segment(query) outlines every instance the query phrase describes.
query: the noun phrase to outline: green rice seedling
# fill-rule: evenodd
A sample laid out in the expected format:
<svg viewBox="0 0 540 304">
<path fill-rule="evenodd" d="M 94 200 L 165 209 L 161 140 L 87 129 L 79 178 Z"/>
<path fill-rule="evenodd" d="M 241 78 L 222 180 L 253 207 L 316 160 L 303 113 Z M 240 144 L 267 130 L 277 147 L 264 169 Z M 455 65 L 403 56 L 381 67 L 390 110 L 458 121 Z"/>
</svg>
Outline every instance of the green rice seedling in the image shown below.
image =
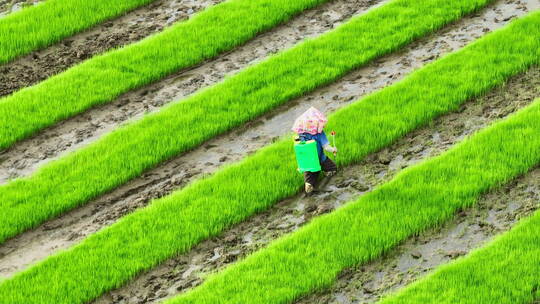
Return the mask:
<svg viewBox="0 0 540 304">
<path fill-rule="evenodd" d="M 38 84 L 21 90 L 0 100 L 0 149 L 6 148 L 48 126 L 82 112 L 94 106 L 110 102 L 123 93 L 156 81 L 177 71 L 193 66 L 242 44 L 258 34 L 290 19 L 295 15 L 307 9 L 312 8 L 329 0 L 228 0 L 200 12 L 185 22 L 179 22 L 159 33 L 141 41 L 90 59 Z M 110 4 L 115 0 L 99 1 L 69 0 L 51 0 L 64 11 L 63 2 L 102 4 L 114 7 L 119 6 Z M 10 38 L 11 46 L 18 44 L 15 38 Z M 2 25 L 3 19 L 0 19 L 0 37 L 3 32 Z M 13 31 L 5 29 L 6 34 Z M 4 44 L 0 39 L 0 48 Z M 136 2 L 132 0 L 119 2 Z M 143 0 L 148 3 L 153 0 Z"/>
<path fill-rule="evenodd" d="M 83 204 L 141 174 L 146 170 L 174 156 L 192 149 L 212 137 L 232 129 L 290 100 L 331 81 L 378 56 L 392 51 L 415 38 L 428 33 L 444 24 L 457 19 L 463 14 L 472 11 L 488 2 L 484 0 L 462 0 L 458 1 L 432 0 L 427 1 L 395 0 L 362 16 L 355 18 L 331 32 L 271 58 L 185 100 L 171 104 L 160 111 L 119 129 L 98 141 L 42 168 L 30 177 L 17 180 L 0 187 L 0 242 L 59 214 Z M 482 84 L 467 87 L 469 91 L 481 88 L 476 94 L 502 82 L 506 78 L 533 63 L 535 57 L 528 48 L 539 46 L 533 35 L 537 29 L 532 29 L 532 33 L 518 31 L 524 40 L 510 46 L 523 49 L 526 56 L 504 53 L 509 64 L 501 65 L 501 77 L 491 78 L 491 72 L 480 67 L 480 71 L 490 76 Z M 17 121 L 16 125 L 24 124 L 16 114 L 10 114 L 10 119 Z M 56 108 L 44 106 L 35 107 L 39 111 Z M 49 116 L 45 110 L 43 116 Z"/>
<path fill-rule="evenodd" d="M 532 105 L 503 121 L 499 122 L 467 139 L 441 155 L 404 170 L 389 182 L 332 213 L 318 218 L 297 231 L 280 239 L 236 264 L 211 277 L 202 286 L 166 303 L 173 304 L 216 303 L 289 303 L 301 296 L 332 284 L 342 270 L 372 260 L 409 237 L 449 219 L 459 210 L 473 205 L 483 193 L 526 172 L 540 162 L 540 99 Z M 471 275 L 468 279 L 456 276 L 451 280 L 440 280 L 438 285 L 410 301 L 397 301 L 389 303 L 426 303 L 424 295 L 431 295 L 432 303 L 526 303 L 522 302 L 465 302 L 461 289 L 455 289 L 454 297 L 439 299 L 436 287 L 449 286 L 463 279 L 475 287 L 469 287 L 471 294 L 477 293 L 478 279 L 487 277 Z M 525 298 L 531 298 L 531 283 L 539 283 L 540 263 L 540 236 L 527 238 L 537 243 L 533 246 L 525 244 L 524 249 L 535 248 L 536 257 L 529 261 L 533 266 L 527 284 L 512 292 L 523 295 L 523 288 L 529 288 Z M 508 288 L 496 293 L 504 296 Z M 509 277 L 515 277 L 521 274 L 515 273 Z M 512 295 L 506 293 L 506 300 Z M 479 267 L 487 267 L 482 262 Z M 499 278 L 506 274 L 500 273 Z M 489 286 L 484 291 L 490 291 Z"/>
<path fill-rule="evenodd" d="M 396 296 L 391 296 L 380 302 L 380 304 L 409 303 L 427 303 L 448 304 L 452 303 L 469 304 L 533 304 L 540 299 L 539 289 L 540 283 L 540 212 L 536 212 L 532 217 L 522 220 L 515 228 L 499 237 L 486 246 L 473 252 L 465 257 L 437 269 L 434 273 L 402 290 Z"/>
<path fill-rule="evenodd" d="M 289 137 L 269 146 L 240 162 L 220 170 L 211 176 L 197 181 L 123 218 L 111 226 L 91 236 L 73 248 L 53 256 L 0 284 L 0 303 L 83 303 L 125 283 L 141 272 L 149 269 L 177 254 L 185 253 L 198 243 L 298 192 L 303 183 L 301 176 L 297 173 L 292 145 Z M 344 108 L 331 116 L 329 126 L 341 134 L 351 134 L 341 139 L 341 155 L 350 154 L 339 163 L 346 165 L 360 160 L 368 154 L 389 144 L 404 134 L 431 121 L 440 114 L 456 109 L 459 105 L 501 83 L 511 75 L 525 70 L 540 58 L 536 31 L 540 30 L 540 14 L 536 13 L 524 18 L 466 47 L 415 72 L 402 81 L 373 94 L 350 106 Z M 520 163 L 523 171 L 536 161 L 537 154 L 530 154 L 526 162 L 519 153 L 540 152 L 531 148 L 537 141 L 519 141 L 511 155 L 497 153 L 500 149 L 491 142 L 492 134 L 500 135 L 501 141 L 511 136 L 534 136 L 517 127 L 519 121 L 536 113 L 529 109 L 510 122 L 499 124 L 484 135 L 475 136 L 473 147 L 489 147 L 495 154 L 485 161 L 500 169 L 470 167 L 471 178 L 458 185 L 448 184 L 446 190 L 460 194 L 464 206 L 473 202 L 468 196 L 480 187 L 486 190 L 491 183 L 508 179 Z M 455 206 L 450 205 L 442 211 L 439 205 L 402 205 L 391 199 L 391 185 L 367 197 L 381 198 L 382 209 L 371 208 L 383 217 L 352 215 L 347 219 L 369 221 L 366 231 L 372 231 L 378 237 L 367 240 L 373 251 L 358 249 L 370 258 L 391 247 L 394 241 L 405 238 L 410 231 L 416 231 L 417 226 L 412 226 L 395 235 L 390 233 L 378 239 L 379 228 L 403 229 L 392 222 L 396 218 L 411 219 L 418 225 L 417 219 L 427 227 L 450 216 Z M 449 156 L 458 159 L 472 149 L 470 144 L 462 144 L 466 147 L 450 153 L 442 160 L 436 160 L 395 181 L 390 185 L 404 184 L 403 189 L 411 198 L 410 204 L 421 204 L 420 199 L 426 196 L 445 200 L 445 193 L 437 192 L 441 175 L 435 173 L 441 171 Z M 267 289 L 262 294 L 284 295 L 299 294 L 294 283 L 290 288 L 279 286 L 279 290 Z M 434 182 L 432 191 L 413 185 L 426 179 Z M 325 274 L 321 279 L 319 286 L 327 285 L 334 276 Z M 414 217 L 401 212 L 403 207 L 414 207 Z M 475 186 L 481 172 L 486 172 L 484 184 Z M 461 175 L 460 167 L 453 163 L 448 169 Z M 365 204 L 356 203 L 345 209 L 354 211 Z M 351 247 L 340 247 L 335 253 L 347 252 Z M 505 137 L 505 130 L 514 127 L 515 132 Z M 333 271 L 338 271 L 344 264 L 336 263 Z M 502 170 L 507 162 L 513 170 Z M 498 158 L 508 156 L 511 161 L 502 161 Z M 347 232 L 343 235 L 351 237 L 357 234 Z M 317 274 L 320 268 L 313 268 L 312 274 Z M 28 209 L 26 215 L 36 211 Z M 352 258 L 343 262 L 353 263 Z M 344 242 L 352 240 L 345 237 Z"/>
<path fill-rule="evenodd" d="M 0 19 L 0 66 L 18 57 L 48 46 L 63 39 L 109 19 L 120 16 L 129 11 L 150 3 L 156 0 L 125 0 L 119 1 L 111 0 L 88 1 L 84 0 L 48 0 L 39 4 L 8 15 Z"/>
</svg>

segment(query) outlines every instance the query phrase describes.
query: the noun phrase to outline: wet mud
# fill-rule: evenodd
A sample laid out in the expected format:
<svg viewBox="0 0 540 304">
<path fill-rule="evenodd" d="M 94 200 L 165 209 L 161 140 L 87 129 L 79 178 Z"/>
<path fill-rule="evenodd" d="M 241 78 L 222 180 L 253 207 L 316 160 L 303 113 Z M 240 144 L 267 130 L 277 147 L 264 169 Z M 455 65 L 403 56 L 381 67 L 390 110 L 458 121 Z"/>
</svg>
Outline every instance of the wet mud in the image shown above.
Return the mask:
<svg viewBox="0 0 540 304">
<path fill-rule="evenodd" d="M 0 66 L 0 96 L 8 95 L 20 89 L 37 83 L 93 56 L 114 48 L 118 48 L 137 41 L 160 31 L 178 21 L 186 20 L 192 15 L 212 5 L 219 3 L 225 0 L 158 0 L 150 4 L 134 10 L 118 18 L 104 22 L 86 31 L 64 39 L 58 43 L 46 48 L 21 57 L 9 63 Z M 15 4 L 11 6 L 11 1 L 6 1 L 4 6 L 0 1 L 0 19 L 3 8 L 19 8 L 35 1 L 28 0 L 24 1 L 15 0 Z"/>
<path fill-rule="evenodd" d="M 485 24 L 492 24 L 492 29 L 501 26 L 504 21 L 488 23 L 486 19 L 493 20 L 490 16 L 501 14 L 502 8 L 511 7 L 513 2 L 500 1 L 476 15 L 467 18 L 393 55 L 382 58 L 376 62 L 352 73 L 334 84 L 316 91 L 290 103 L 234 131 L 209 141 L 204 145 L 168 162 L 132 181 L 76 210 L 48 222 L 40 227 L 12 239 L 0 246 L 0 278 L 6 278 L 34 263 L 62 249 L 68 248 L 90 234 L 113 223 L 122 216 L 145 205 L 152 199 L 166 195 L 195 179 L 213 172 L 221 166 L 239 160 L 287 133 L 293 118 L 312 104 L 325 111 L 332 111 L 351 102 L 359 97 L 396 81 L 412 70 L 466 44 L 484 33 Z M 476 119 L 460 113 L 453 119 L 460 123 L 458 132 L 469 132 L 485 125 L 485 121 L 504 116 L 532 100 L 537 94 L 538 69 L 536 68 L 510 82 L 517 86 L 509 91 L 525 95 L 503 102 L 488 101 L 485 112 L 493 117 L 485 118 L 482 113 L 478 114 L 480 118 Z M 385 167 L 398 169 L 408 164 L 407 155 L 398 155 L 395 160 L 387 149 L 377 154 L 386 164 L 370 158 L 372 172 L 365 172 L 365 176 L 372 176 L 375 180 L 365 182 L 373 185 L 386 177 Z M 344 186 L 322 195 L 331 201 L 344 202 L 363 192 L 348 192 L 357 188 L 367 190 L 364 182 L 343 180 Z M 422 148 L 427 135 L 409 143 L 427 157 L 435 147 Z M 448 145 L 453 143 L 439 134 L 429 140 Z M 446 125 L 436 132 L 444 134 Z M 291 202 L 278 204 L 278 206 L 288 206 Z M 323 208 L 331 208 L 330 204 L 322 204 Z M 392 153 L 399 152 L 398 148 L 393 148 Z M 333 181 L 340 181 L 339 175 Z M 279 221 L 285 221 L 278 214 Z"/>
<path fill-rule="evenodd" d="M 243 46 L 192 69 L 179 72 L 153 84 L 125 94 L 113 102 L 90 110 L 43 131 L 35 137 L 18 143 L 7 151 L 0 151 L 0 184 L 14 178 L 27 175 L 44 164 L 94 141 L 104 134 L 111 131 L 123 123 L 141 118 L 146 113 L 157 111 L 165 104 L 185 97 L 204 87 L 214 84 L 250 65 L 262 60 L 268 56 L 291 47 L 301 40 L 319 35 L 337 26 L 352 16 L 364 12 L 381 0 L 335 0 L 317 8 L 308 11 L 287 23 L 261 35 Z"/>
<path fill-rule="evenodd" d="M 31 6 L 36 5 L 39 3 L 43 2 L 43 0 L 0 0 L 0 18 L 1 18 L 8 15 L 9 14 L 19 11 L 24 8 L 27 7 Z"/>
<path fill-rule="evenodd" d="M 528 73 L 514 78 L 504 87 L 491 92 L 484 97 L 467 103 L 456 112 L 437 119 L 429 126 L 410 133 L 390 147 L 373 154 L 358 164 L 344 168 L 335 176 L 330 179 L 322 179 L 315 195 L 307 197 L 301 194 L 278 203 L 272 209 L 252 217 L 217 237 L 196 245 L 189 253 L 174 258 L 135 279 L 126 286 L 108 293 L 93 303 L 155 303 L 200 285 L 207 276 L 267 245 L 273 240 L 294 231 L 314 217 L 331 211 L 360 196 L 392 178 L 398 172 L 425 159 L 438 155 L 473 133 L 494 121 L 504 117 L 531 103 L 540 92 L 540 68 L 535 68 Z M 455 219 L 440 228 L 422 234 L 389 253 L 387 257 L 398 256 L 396 267 L 389 267 L 388 262 L 378 260 L 364 266 L 366 270 L 348 270 L 341 275 L 336 293 L 320 294 L 302 300 L 301 303 L 324 303 L 335 298 L 345 301 L 347 296 L 357 296 L 365 288 L 355 289 L 357 278 L 363 276 L 373 279 L 364 285 L 374 298 L 378 289 L 391 288 L 383 283 L 394 282 L 406 283 L 393 276 L 398 270 L 410 276 L 419 264 L 435 267 L 444 262 L 462 255 L 492 236 L 506 230 L 522 216 L 526 216 L 538 207 L 540 192 L 540 168 L 522 178 L 485 196 L 477 207 L 460 212 Z M 370 265 L 384 265 L 389 271 L 384 280 L 379 279 L 379 268 Z M 414 247 L 417 243 L 424 247 Z"/>
<path fill-rule="evenodd" d="M 361 266 L 345 270 L 340 275 L 336 283 L 328 290 L 316 293 L 297 301 L 296 303 L 333 303 L 337 304 L 374 303 L 432 272 L 436 268 L 468 253 L 472 250 L 483 246 L 496 236 L 509 230 L 520 220 L 529 216 L 540 207 L 540 169 L 537 168 L 501 188 L 491 192 L 483 197 L 474 207 L 459 212 L 456 217 L 442 226 L 422 233 L 418 236 L 411 238 L 379 259 Z"/>
</svg>

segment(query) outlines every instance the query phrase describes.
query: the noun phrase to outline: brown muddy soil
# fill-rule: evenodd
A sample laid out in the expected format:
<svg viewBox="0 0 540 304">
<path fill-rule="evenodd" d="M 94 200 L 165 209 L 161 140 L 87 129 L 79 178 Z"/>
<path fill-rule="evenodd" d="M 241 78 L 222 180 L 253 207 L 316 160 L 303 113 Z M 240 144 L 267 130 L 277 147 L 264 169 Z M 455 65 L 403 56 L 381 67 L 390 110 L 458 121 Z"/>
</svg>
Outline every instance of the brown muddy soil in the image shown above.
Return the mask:
<svg viewBox="0 0 540 304">
<path fill-rule="evenodd" d="M 363 12 L 381 1 L 377 0 L 335 0 L 317 8 L 308 11 L 287 23 L 256 38 L 245 45 L 190 70 L 179 72 L 153 84 L 123 95 L 114 102 L 90 110 L 82 114 L 62 122 L 57 125 L 45 130 L 33 138 L 18 143 L 8 151 L 0 151 L 0 184 L 10 179 L 27 175 L 34 171 L 37 167 L 88 144 L 127 121 L 139 119 L 146 113 L 159 110 L 166 103 L 186 97 L 199 89 L 216 83 L 228 76 L 277 52 L 291 47 L 301 40 L 319 35 L 335 27 L 355 14 Z"/>
<path fill-rule="evenodd" d="M 34 84 L 60 72 L 97 54 L 135 42 L 160 31 L 177 21 L 185 20 L 195 13 L 225 0 L 158 0 L 150 4 L 127 13 L 123 16 L 98 25 L 81 33 L 65 39 L 60 42 L 42 50 L 37 51 L 4 65 L 0 65 L 0 96 L 4 96 L 23 88 Z M 16 8 L 34 1 L 29 0 L 23 1 L 14 0 Z M 2 2 L 0 2 L 0 17 L 1 13 Z"/>
<path fill-rule="evenodd" d="M 359 164 L 344 168 L 334 178 L 321 181 L 316 195 L 308 197 L 299 195 L 276 204 L 272 209 L 252 217 L 217 237 L 201 243 L 186 254 L 171 259 L 152 270 L 141 275 L 124 287 L 106 294 L 93 303 L 155 303 L 201 284 L 208 275 L 222 269 L 227 265 L 265 246 L 282 235 L 294 231 L 317 215 L 331 211 L 358 197 L 391 178 L 402 169 L 439 154 L 471 134 L 498 119 L 504 117 L 529 104 L 540 92 L 540 68 L 534 68 L 526 74 L 515 77 L 505 87 L 495 90 L 484 97 L 467 103 L 456 112 L 439 118 L 429 126 L 413 132 L 390 147 L 368 157 Z M 509 229 L 521 216 L 525 216 L 537 208 L 540 195 L 540 170 L 536 170 L 526 176 L 484 197 L 477 207 L 459 213 L 457 217 L 442 228 L 427 232 L 401 246 L 386 256 L 390 257 L 405 252 L 390 269 L 396 269 L 381 281 L 378 268 L 370 265 L 387 265 L 387 261 L 376 261 L 364 266 L 369 270 L 347 271 L 342 275 L 344 288 L 338 290 L 337 298 L 341 300 L 350 295 L 356 296 L 359 292 L 354 288 L 357 277 L 362 275 L 373 279 L 364 285 L 373 294 L 390 282 L 407 282 L 396 278 L 396 271 L 401 271 L 411 277 L 418 264 L 434 267 L 463 254 L 496 234 Z M 301 303 L 312 303 L 320 298 L 322 303 L 335 294 L 330 294 L 326 297 L 319 295 L 304 299 Z M 358 274 L 347 281 L 347 273 Z M 408 243 L 423 245 L 416 247 Z"/>
<path fill-rule="evenodd" d="M 44 1 L 40 0 L 0 0 L 0 18 L 1 18 L 11 13 L 13 13 L 19 11 L 24 8 L 29 6 L 36 5 Z"/>
<path fill-rule="evenodd" d="M 235 131 L 208 141 L 205 145 L 162 165 L 155 169 L 81 208 L 65 214 L 57 219 L 48 222 L 39 228 L 21 235 L 0 246 L 0 277 L 9 277 L 15 273 L 59 250 L 67 248 L 92 233 L 111 224 L 122 216 L 140 207 L 144 206 L 152 199 L 166 195 L 193 180 L 214 171 L 222 165 L 237 161 L 267 144 L 276 138 L 287 133 L 293 118 L 313 104 L 325 111 L 332 111 L 351 102 L 361 96 L 399 80 L 412 70 L 466 44 L 484 33 L 484 28 L 493 29 L 499 27 L 510 19 L 506 15 L 514 15 L 517 9 L 514 1 L 498 1 L 496 4 L 473 16 L 468 17 L 446 29 L 416 43 L 396 54 L 384 57 L 374 63 L 356 71 L 332 85 L 316 91 L 290 103 Z M 495 106 L 488 114 L 503 116 L 517 107 Z M 534 69 L 524 76 L 529 84 L 538 79 L 538 71 Z M 533 88 L 524 87 L 524 91 L 532 92 L 527 102 L 531 100 L 536 93 Z M 395 167 L 400 165 L 399 159 L 388 164 Z M 461 128 L 470 130 L 468 120 Z M 341 194 L 337 191 L 329 195 L 330 198 Z M 349 196 L 344 195 L 343 200 L 348 200 Z M 385 155 L 383 151 L 377 155 Z"/>
<path fill-rule="evenodd" d="M 454 219 L 437 228 L 429 230 L 408 240 L 382 257 L 364 265 L 346 270 L 341 273 L 336 283 L 328 290 L 313 294 L 298 301 L 295 303 L 333 303 L 337 304 L 374 303 L 428 274 L 438 267 L 466 254 L 472 250 L 483 246 L 497 235 L 507 231 L 521 219 L 530 215 L 540 207 L 540 169 L 539 168 L 484 196 L 474 207 L 459 212 Z"/>
</svg>

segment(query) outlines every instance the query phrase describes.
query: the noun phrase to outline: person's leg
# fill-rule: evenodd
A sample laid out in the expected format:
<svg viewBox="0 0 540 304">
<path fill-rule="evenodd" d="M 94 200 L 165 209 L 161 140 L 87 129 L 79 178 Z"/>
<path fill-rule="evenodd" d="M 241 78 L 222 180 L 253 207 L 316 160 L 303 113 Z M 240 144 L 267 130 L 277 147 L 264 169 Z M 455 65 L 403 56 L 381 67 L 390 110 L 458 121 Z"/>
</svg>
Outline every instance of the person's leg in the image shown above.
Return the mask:
<svg viewBox="0 0 540 304">
<path fill-rule="evenodd" d="M 320 172 L 312 172 L 306 171 L 305 173 L 304 171 L 305 188 L 305 192 L 308 194 L 312 192 L 313 191 L 316 184 L 319 173 Z"/>
<path fill-rule="evenodd" d="M 321 163 L 321 167 L 327 176 L 330 176 L 336 173 L 337 171 L 337 165 L 328 157 Z"/>
</svg>

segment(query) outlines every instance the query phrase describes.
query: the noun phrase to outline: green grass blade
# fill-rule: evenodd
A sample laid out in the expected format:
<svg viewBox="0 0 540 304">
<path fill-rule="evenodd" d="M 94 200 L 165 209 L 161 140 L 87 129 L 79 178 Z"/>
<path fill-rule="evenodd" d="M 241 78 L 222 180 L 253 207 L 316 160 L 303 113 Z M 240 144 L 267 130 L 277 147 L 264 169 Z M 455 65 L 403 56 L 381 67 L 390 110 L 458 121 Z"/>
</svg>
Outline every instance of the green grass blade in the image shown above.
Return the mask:
<svg viewBox="0 0 540 304">
<path fill-rule="evenodd" d="M 176 254 L 183 253 L 202 240 L 214 235 L 285 198 L 297 193 L 303 182 L 297 171 L 291 141 L 287 139 L 267 147 L 237 164 L 225 168 L 208 178 L 202 179 L 123 218 L 115 224 L 91 236 L 75 247 L 52 257 L 0 284 L 0 303 L 82 303 L 123 284 L 142 271 L 151 268 Z M 419 70 L 400 82 L 345 108 L 331 116 L 330 126 L 340 134 L 351 134 L 342 139 L 343 165 L 354 162 L 398 138 L 403 134 L 429 122 L 439 114 L 454 109 L 471 98 L 499 84 L 512 75 L 525 70 L 540 58 L 537 36 L 540 29 L 540 12 L 521 19 L 457 52 Z M 382 250 L 390 247 L 374 238 L 369 243 Z M 428 195 L 437 197 L 437 193 L 427 191 Z M 514 153 L 526 153 L 522 148 Z M 449 206 L 447 217 L 453 212 Z M 516 162 L 522 159 L 516 155 Z M 396 206 L 397 213 L 402 206 Z M 454 81 L 463 78 L 467 81 Z"/>
<path fill-rule="evenodd" d="M 0 242 L 59 214 L 85 203 L 89 200 L 114 188 L 139 175 L 146 170 L 180 153 L 188 151 L 214 136 L 229 130 L 317 87 L 332 81 L 353 69 L 410 42 L 414 38 L 428 33 L 489 2 L 489 0 L 462 0 L 458 1 L 434 0 L 421 1 L 407 0 L 396 0 L 352 20 L 329 33 L 273 57 L 187 99 L 170 105 L 161 111 L 125 127 L 119 129 L 91 145 L 46 166 L 32 176 L 12 182 L 0 188 Z M 503 66 L 501 77 L 517 71 L 523 66 L 531 64 L 531 55 L 520 57 L 515 54 L 506 54 L 508 63 Z M 538 46 L 538 42 L 525 35 L 525 40 L 515 47 Z M 479 87 L 485 89 L 502 81 L 502 77 L 498 79 L 486 79 Z M 10 114 L 11 119 L 18 115 Z"/>
</svg>

